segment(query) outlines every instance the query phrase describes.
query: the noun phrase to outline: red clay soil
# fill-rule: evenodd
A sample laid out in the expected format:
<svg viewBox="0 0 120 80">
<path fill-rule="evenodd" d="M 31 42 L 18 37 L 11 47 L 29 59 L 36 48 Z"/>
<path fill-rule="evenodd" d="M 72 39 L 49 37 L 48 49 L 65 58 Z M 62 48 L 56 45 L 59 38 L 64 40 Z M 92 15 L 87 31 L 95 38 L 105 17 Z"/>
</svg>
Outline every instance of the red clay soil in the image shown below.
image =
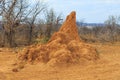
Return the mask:
<svg viewBox="0 0 120 80">
<path fill-rule="evenodd" d="M 19 58 L 21 61 L 30 62 L 38 62 L 45 63 L 50 65 L 69 64 L 79 63 L 81 59 L 90 60 L 95 60 L 99 57 L 98 56 L 96 52 L 96 49 L 85 43 L 81 40 L 78 34 L 78 30 L 76 24 L 76 14 L 73 10 L 73 12 L 71 12 L 71 14 L 67 16 L 66 20 L 63 24 L 59 31 L 53 34 L 51 38 L 48 42 L 47 44 L 41 45 L 31 46 L 23 50 L 23 52 L 19 54 Z"/>
</svg>

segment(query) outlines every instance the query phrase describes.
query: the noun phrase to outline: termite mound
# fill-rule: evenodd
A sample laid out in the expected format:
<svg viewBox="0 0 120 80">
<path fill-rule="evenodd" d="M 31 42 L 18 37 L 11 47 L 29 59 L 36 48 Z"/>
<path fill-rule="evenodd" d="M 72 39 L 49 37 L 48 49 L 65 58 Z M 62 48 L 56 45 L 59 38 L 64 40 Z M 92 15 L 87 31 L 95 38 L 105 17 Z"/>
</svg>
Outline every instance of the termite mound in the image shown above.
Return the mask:
<svg viewBox="0 0 120 80">
<path fill-rule="evenodd" d="M 98 57 L 98 53 L 97 55 L 96 49 L 82 41 L 79 36 L 78 33 L 78 31 L 76 23 L 76 12 L 74 11 L 69 14 L 71 15 L 68 15 L 65 21 L 61 27 L 59 31 L 54 33 L 48 42 L 48 43 L 41 45 L 31 46 L 27 48 L 24 49 L 22 53 L 19 54 L 19 60 L 26 62 L 36 62 L 45 63 L 51 65 L 56 65 L 61 64 L 59 65 L 66 64 L 70 64 L 79 63 L 81 59 L 92 60 L 96 60 Z"/>
</svg>

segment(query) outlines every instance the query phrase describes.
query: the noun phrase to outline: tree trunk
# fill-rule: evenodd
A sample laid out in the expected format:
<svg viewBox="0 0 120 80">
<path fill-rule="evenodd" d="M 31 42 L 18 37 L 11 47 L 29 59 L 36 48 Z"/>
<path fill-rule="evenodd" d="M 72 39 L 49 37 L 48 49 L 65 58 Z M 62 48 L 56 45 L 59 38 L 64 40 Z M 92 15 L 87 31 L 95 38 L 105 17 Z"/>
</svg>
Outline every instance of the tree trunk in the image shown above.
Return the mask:
<svg viewBox="0 0 120 80">
<path fill-rule="evenodd" d="M 12 30 L 8 31 L 10 32 L 4 31 L 4 46 L 7 47 L 15 47 L 16 45 L 14 39 L 14 31 Z"/>
<path fill-rule="evenodd" d="M 48 24 L 50 25 L 47 25 L 47 28 L 45 34 L 46 32 L 46 37 L 50 38 L 52 30 L 52 24 Z"/>
<path fill-rule="evenodd" d="M 30 25 L 29 37 L 29 44 L 31 44 L 33 35 L 32 36 L 33 31 L 33 27 L 31 26 Z"/>
</svg>

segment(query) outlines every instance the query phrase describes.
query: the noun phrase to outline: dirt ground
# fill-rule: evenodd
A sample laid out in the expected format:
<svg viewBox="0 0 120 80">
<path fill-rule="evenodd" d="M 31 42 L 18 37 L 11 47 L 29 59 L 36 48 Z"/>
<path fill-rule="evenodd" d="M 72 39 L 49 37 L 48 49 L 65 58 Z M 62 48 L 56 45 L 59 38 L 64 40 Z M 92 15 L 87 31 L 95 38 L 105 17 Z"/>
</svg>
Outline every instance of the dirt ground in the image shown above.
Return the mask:
<svg viewBox="0 0 120 80">
<path fill-rule="evenodd" d="M 17 53 L 13 50 L 12 49 L 0 48 L 0 80 L 120 80 L 120 43 L 115 44 L 97 44 L 93 44 L 94 47 L 96 47 L 98 52 L 100 56 L 100 59 L 98 61 L 94 62 L 88 62 L 84 63 L 82 60 L 81 63 L 78 65 L 74 65 L 70 67 L 65 67 L 53 68 L 47 67 L 43 64 L 34 64 L 32 65 L 28 64 L 24 66 L 24 68 L 17 72 L 13 72 L 12 69 L 14 68 L 14 64 L 16 60 L 17 56 Z"/>
</svg>

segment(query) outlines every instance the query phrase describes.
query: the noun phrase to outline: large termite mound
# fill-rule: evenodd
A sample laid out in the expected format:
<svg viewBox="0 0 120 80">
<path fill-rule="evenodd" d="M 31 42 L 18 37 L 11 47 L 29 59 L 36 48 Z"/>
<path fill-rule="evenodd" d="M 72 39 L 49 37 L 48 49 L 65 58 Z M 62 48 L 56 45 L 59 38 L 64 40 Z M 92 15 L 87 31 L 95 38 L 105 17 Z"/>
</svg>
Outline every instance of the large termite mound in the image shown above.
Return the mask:
<svg viewBox="0 0 120 80">
<path fill-rule="evenodd" d="M 69 15 L 67 16 L 66 20 L 63 24 L 59 31 L 53 34 L 51 38 L 48 42 L 47 44 L 41 45 L 31 46 L 23 50 L 23 52 L 19 54 L 19 58 L 21 61 L 30 62 L 39 62 L 48 64 L 53 65 L 60 64 L 64 64 L 79 63 L 81 59 L 91 60 L 95 60 L 99 57 L 98 56 L 96 52 L 96 49 L 81 41 L 80 37 L 79 37 L 76 25 L 76 13 L 74 11 Z"/>
</svg>

